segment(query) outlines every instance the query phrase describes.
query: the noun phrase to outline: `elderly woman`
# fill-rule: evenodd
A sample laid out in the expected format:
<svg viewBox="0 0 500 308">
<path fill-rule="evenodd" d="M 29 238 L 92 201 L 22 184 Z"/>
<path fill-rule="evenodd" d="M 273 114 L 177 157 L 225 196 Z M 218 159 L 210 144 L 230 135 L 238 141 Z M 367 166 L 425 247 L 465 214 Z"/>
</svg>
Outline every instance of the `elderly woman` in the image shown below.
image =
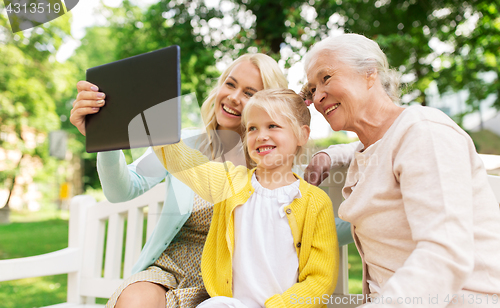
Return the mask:
<svg viewBox="0 0 500 308">
<path fill-rule="evenodd" d="M 398 77 L 389 67 L 386 56 L 375 42 L 357 34 L 345 34 L 335 37 L 330 37 L 316 44 L 306 56 L 305 67 L 314 106 L 325 117 L 334 131 L 345 130 L 356 132 L 361 142 L 354 151 L 350 146 L 326 150 L 336 161 L 350 157 L 343 154 L 350 151 L 354 153 L 343 190 L 345 200 L 340 206 L 339 217 L 351 223 L 353 235 L 363 263 L 363 290 L 366 306 L 403 307 L 499 307 L 500 301 L 500 210 L 487 180 L 486 172 L 469 136 L 445 114 L 436 109 L 419 106 L 404 108 L 397 105 Z M 314 161 L 330 162 L 330 158 L 324 154 L 315 157 Z"/>
</svg>

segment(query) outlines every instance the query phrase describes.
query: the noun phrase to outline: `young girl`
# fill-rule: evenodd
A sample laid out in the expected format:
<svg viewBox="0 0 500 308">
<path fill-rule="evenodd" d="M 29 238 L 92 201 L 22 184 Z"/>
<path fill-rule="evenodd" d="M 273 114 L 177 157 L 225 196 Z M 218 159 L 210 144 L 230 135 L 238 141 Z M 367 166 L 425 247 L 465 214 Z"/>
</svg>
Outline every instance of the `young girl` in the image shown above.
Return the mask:
<svg viewBox="0 0 500 308">
<path fill-rule="evenodd" d="M 320 298 L 334 290 L 338 272 L 338 246 L 332 205 L 328 196 L 320 189 L 309 184 L 292 172 L 294 158 L 299 154 L 309 137 L 310 114 L 301 97 L 290 89 L 258 91 L 248 102 L 242 116 L 245 151 L 256 167 L 250 170 L 244 166 L 236 166 L 230 162 L 219 163 L 211 162 L 198 151 L 190 148 L 182 141 L 174 145 L 155 147 L 154 151 L 168 171 L 190 187 L 204 199 L 215 204 L 212 221 L 203 252 L 201 267 L 204 284 L 211 298 L 201 304 L 202 307 L 284 307 L 303 303 L 321 305 Z"/>
</svg>

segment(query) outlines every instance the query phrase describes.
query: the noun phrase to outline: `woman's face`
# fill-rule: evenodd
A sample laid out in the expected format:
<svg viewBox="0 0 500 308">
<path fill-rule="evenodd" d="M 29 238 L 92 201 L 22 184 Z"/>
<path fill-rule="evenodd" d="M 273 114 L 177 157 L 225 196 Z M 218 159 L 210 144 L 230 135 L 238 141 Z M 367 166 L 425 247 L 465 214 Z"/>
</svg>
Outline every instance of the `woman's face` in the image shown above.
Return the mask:
<svg viewBox="0 0 500 308">
<path fill-rule="evenodd" d="M 315 107 L 325 118 L 329 123 L 333 130 L 337 131 L 342 130 L 352 130 L 353 126 L 356 122 L 368 99 L 368 85 L 366 77 L 356 71 L 348 65 L 339 61 L 335 60 L 335 56 L 327 51 L 319 52 L 316 58 L 312 60 L 307 72 L 307 76 L 309 83 L 309 89 L 313 96 L 313 102 Z"/>
<path fill-rule="evenodd" d="M 258 91 L 264 88 L 259 69 L 255 65 L 248 61 L 244 61 L 236 65 L 231 71 L 218 91 L 215 104 L 215 114 L 218 125 L 218 129 L 227 130 L 232 130 L 240 133 L 241 127 L 241 114 L 248 100 Z"/>
</svg>

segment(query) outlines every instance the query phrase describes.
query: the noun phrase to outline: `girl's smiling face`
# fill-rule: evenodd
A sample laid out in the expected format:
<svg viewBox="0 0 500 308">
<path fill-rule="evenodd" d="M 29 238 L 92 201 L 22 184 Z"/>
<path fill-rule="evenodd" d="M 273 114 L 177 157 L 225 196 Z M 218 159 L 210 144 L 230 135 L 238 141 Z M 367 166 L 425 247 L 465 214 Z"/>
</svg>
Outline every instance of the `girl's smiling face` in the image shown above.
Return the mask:
<svg viewBox="0 0 500 308">
<path fill-rule="evenodd" d="M 274 119 L 266 112 L 261 108 L 252 106 L 248 113 L 246 128 L 246 138 L 248 153 L 251 159 L 256 163 L 258 168 L 282 172 L 289 172 L 292 167 L 295 154 L 299 145 L 304 145 L 297 138 L 294 133 L 290 123 L 284 117 L 279 115 Z"/>
<path fill-rule="evenodd" d="M 248 100 L 258 91 L 264 88 L 259 69 L 253 64 L 248 61 L 244 61 L 236 65 L 231 71 L 221 87 L 218 89 L 215 106 L 215 113 L 218 125 L 218 129 L 225 130 L 232 130 L 240 133 L 241 121 L 241 114 Z"/>
</svg>

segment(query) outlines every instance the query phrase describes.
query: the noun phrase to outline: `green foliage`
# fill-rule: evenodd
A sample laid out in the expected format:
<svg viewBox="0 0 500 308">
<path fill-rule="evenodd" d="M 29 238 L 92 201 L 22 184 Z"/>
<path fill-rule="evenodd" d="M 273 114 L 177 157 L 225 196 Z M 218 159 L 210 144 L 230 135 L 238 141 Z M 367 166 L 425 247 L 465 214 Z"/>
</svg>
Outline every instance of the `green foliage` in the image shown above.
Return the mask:
<svg viewBox="0 0 500 308">
<path fill-rule="evenodd" d="M 222 12 L 214 9 L 208 9 L 203 2 L 181 2 L 161 1 L 144 10 L 125 0 L 119 8 L 102 6 L 100 13 L 108 18 L 109 23 L 106 27 L 98 26 L 89 28 L 79 47 L 74 54 L 68 61 L 72 63 L 78 72 L 74 74 L 80 81 L 85 79 L 85 70 L 91 67 L 107 63 L 139 54 L 178 44 L 181 49 L 181 94 L 195 93 L 199 106 L 204 101 L 220 73 L 215 67 L 215 59 L 214 54 L 216 46 L 203 41 L 196 31 L 196 24 L 205 24 L 210 18 L 223 18 Z M 96 155 L 85 153 L 82 146 L 82 157 L 84 161 L 84 186 L 96 189 L 100 186 L 95 169 Z M 79 143 L 84 144 L 84 138 L 67 120 L 62 127 L 75 136 Z M 71 103 L 76 96 L 76 88 L 68 98 L 68 103 L 61 105 L 59 110 L 61 114 L 69 114 L 72 107 Z M 197 106 L 193 104 L 189 111 L 198 110 Z M 125 151 L 127 158 L 132 158 L 130 152 Z M 182 121 L 189 122 L 185 113 Z M 71 88 L 75 88 L 76 80 Z"/>
<path fill-rule="evenodd" d="M 113 8 L 104 6 L 102 13 L 108 16 L 110 34 L 116 44 L 114 55 L 117 60 L 177 44 L 181 49 L 181 78 L 182 82 L 181 89 L 182 94 L 195 93 L 200 104 L 214 84 L 214 80 L 218 77 L 219 73 L 215 68 L 214 50 L 215 46 L 205 43 L 197 33 L 194 25 L 205 22 L 213 18 L 223 18 L 222 12 L 214 9 L 210 9 L 201 1 L 187 1 L 177 2 L 164 0 L 152 5 L 147 10 L 143 11 L 126 0 L 121 7 Z"/>
<path fill-rule="evenodd" d="M 310 46 L 330 33 L 340 31 L 361 33 L 377 41 L 387 55 L 391 66 L 395 67 L 405 76 L 406 84 L 404 101 L 426 104 L 426 90 L 434 80 L 441 93 L 466 89 L 470 93 L 465 114 L 480 109 L 480 101 L 492 94 L 498 95 L 494 105 L 500 109 L 498 78 L 498 51 L 500 47 L 500 18 L 498 12 L 500 1 L 468 1 L 446 0 L 440 1 L 328 0 L 322 1 L 272 0 L 224 0 L 213 7 L 201 0 L 162 0 L 143 9 L 126 0 L 117 8 L 102 6 L 98 13 L 108 20 L 108 25 L 90 27 L 80 46 L 70 60 L 62 64 L 54 61 L 55 53 L 69 33 L 71 13 L 38 27 L 13 35 L 4 14 L 0 17 L 0 115 L 2 130 L 8 125 L 19 137 L 22 126 L 28 126 L 43 134 L 55 129 L 63 129 L 69 133 L 69 149 L 84 160 L 84 186 L 96 188 L 100 186 L 95 170 L 95 154 L 84 153 L 84 138 L 68 120 L 76 92 L 75 82 L 84 79 L 87 68 L 176 44 L 181 47 L 181 64 L 182 94 L 195 93 L 200 105 L 214 85 L 219 73 L 215 65 L 217 61 L 226 63 L 245 52 L 264 52 L 279 60 L 287 68 L 300 60 Z M 38 175 L 39 180 L 57 173 L 57 161 L 47 156 L 47 144 L 39 144 L 35 149 L 27 147 L 20 137 L 20 142 L 7 144 L 0 139 L 0 147 L 20 149 L 23 154 L 41 157 L 45 169 Z M 7 185 L 20 171 L 12 164 L 6 172 L 0 173 L 0 185 Z M 435 47 L 440 42 L 446 44 L 444 49 Z"/>
<path fill-rule="evenodd" d="M 284 39 L 284 35 L 290 30 L 287 24 L 287 20 L 292 16 L 296 16 L 299 7 L 306 1 L 288 0 L 273 1 L 265 0 L 235 0 L 241 10 L 249 10 L 255 17 L 255 21 L 251 28 L 241 33 L 241 37 L 251 38 L 253 40 L 245 40 L 247 48 L 251 46 L 257 47 L 259 52 L 266 53 L 272 56 L 278 61 L 280 57 L 279 55 Z M 300 31 L 299 29 L 293 28 L 293 31 Z"/>
<path fill-rule="evenodd" d="M 54 54 L 61 45 L 64 38 L 69 35 L 70 28 L 69 17 L 65 16 L 29 30 L 13 34 L 9 31 L 8 20 L 4 15 L 0 15 L 0 89 L 0 130 L 2 134 L 0 141 L 0 147 L 6 150 L 18 150 L 22 157 L 32 157 L 41 159 L 43 167 L 39 172 L 54 173 L 54 159 L 48 156 L 48 147 L 40 141 L 51 131 L 60 128 L 60 120 L 56 110 L 56 101 L 61 98 L 65 89 L 59 77 L 59 72 L 64 71 L 64 65 L 55 62 Z M 0 172 L 0 187 L 11 189 L 13 181 L 25 167 L 16 161 L 6 160 L 7 170 Z M 30 132 L 35 136 L 33 141 L 29 141 L 26 132 Z M 42 182 L 51 182 L 47 177 Z"/>
<path fill-rule="evenodd" d="M 436 81 L 441 92 L 466 88 L 471 92 L 468 102 L 471 112 L 478 109 L 478 102 L 498 90 L 494 82 L 486 82 L 481 77 L 483 72 L 496 72 L 498 61 L 496 57 L 499 42 L 498 27 L 500 23 L 497 12 L 499 6 L 486 1 L 415 1 L 346 0 L 308 1 L 282 0 L 278 1 L 262 0 L 226 0 L 211 9 L 201 0 L 179 1 L 169 1 L 163 0 L 144 10 L 125 0 L 120 8 L 104 7 L 101 13 L 109 18 L 111 33 L 101 34 L 114 45 L 116 58 L 122 58 L 174 44 L 180 45 L 182 52 L 182 93 L 196 92 L 200 104 L 213 84 L 213 80 L 218 74 L 214 67 L 214 60 L 226 62 L 245 52 L 264 52 L 283 62 L 288 67 L 300 60 L 310 46 L 333 31 L 342 31 L 360 33 L 377 41 L 387 55 L 391 66 L 396 67 L 405 78 L 407 84 L 404 88 L 404 102 L 417 102 L 427 105 L 425 93 L 432 81 Z M 434 46 L 440 42 L 448 44 L 444 51 Z M 470 19 L 475 16 L 479 18 L 477 22 L 471 24 Z M 90 48 L 97 54 L 102 54 L 98 48 Z M 475 58 L 466 50 L 475 50 Z M 454 62 L 466 64 L 453 66 Z M 472 29 L 470 33 L 464 29 Z"/>
<path fill-rule="evenodd" d="M 479 103 L 492 93 L 498 95 L 494 105 L 500 110 L 500 99 L 498 83 L 498 50 L 500 46 L 500 18 L 498 12 L 500 1 L 465 1 L 461 0 L 427 1 L 409 0 L 405 1 L 361 0 L 292 1 L 288 0 L 275 1 L 263 0 L 233 0 L 239 5 L 238 10 L 242 10 L 254 16 L 255 20 L 250 28 L 243 28 L 231 42 L 235 48 L 244 45 L 240 52 L 245 52 L 251 46 L 262 52 L 267 52 L 285 61 L 287 67 L 299 61 L 313 43 L 325 37 L 333 31 L 360 33 L 377 41 L 387 55 L 390 65 L 398 69 L 405 78 L 407 86 L 403 88 L 404 102 L 416 102 L 427 105 L 425 92 L 434 79 L 441 93 L 466 89 L 471 93 L 467 101 L 469 108 L 466 112 L 470 113 L 479 110 Z M 493 74 L 493 80 L 486 80 L 483 75 L 488 72 Z M 292 52 L 283 52 L 284 45 L 290 48 Z"/>
<path fill-rule="evenodd" d="M 290 40 L 294 39 L 298 41 L 299 48 L 307 47 L 315 41 L 325 36 L 328 31 L 337 29 L 362 34 L 377 41 L 386 54 L 391 66 L 398 68 L 401 74 L 406 75 L 410 80 L 406 101 L 415 101 L 425 105 L 426 101 L 425 92 L 431 81 L 439 77 L 440 68 L 434 60 L 440 56 L 431 46 L 431 40 L 447 38 L 453 38 L 457 27 L 466 20 L 467 12 L 476 10 L 475 1 L 391 1 L 357 0 L 345 1 L 331 0 L 329 1 L 315 1 L 310 5 L 305 4 L 302 9 L 314 9 L 316 17 L 312 23 L 308 23 L 302 19 L 297 18 L 293 20 L 295 26 L 304 29 L 304 33 L 299 37 L 291 37 Z M 444 80 L 440 82 L 448 82 Z"/>
<path fill-rule="evenodd" d="M 498 87 L 500 58 L 498 51 L 500 47 L 500 17 L 499 13 L 500 1 L 479 1 L 468 4 L 464 7 L 465 11 L 461 20 L 456 22 L 457 26 L 441 33 L 441 40 L 453 46 L 453 51 L 441 56 L 442 69 L 437 80 L 440 92 L 452 91 L 469 90 L 466 113 L 480 110 L 480 102 L 493 93 L 496 97 L 493 106 L 500 110 L 500 87 Z"/>
<path fill-rule="evenodd" d="M 69 61 L 75 63 L 80 71 L 78 75 L 84 77 L 85 71 L 86 69 L 115 61 L 117 58 L 116 54 L 117 50 L 117 36 L 113 34 L 112 29 L 108 27 L 96 26 L 87 28 L 85 37 L 80 42 L 81 44 Z"/>
</svg>

